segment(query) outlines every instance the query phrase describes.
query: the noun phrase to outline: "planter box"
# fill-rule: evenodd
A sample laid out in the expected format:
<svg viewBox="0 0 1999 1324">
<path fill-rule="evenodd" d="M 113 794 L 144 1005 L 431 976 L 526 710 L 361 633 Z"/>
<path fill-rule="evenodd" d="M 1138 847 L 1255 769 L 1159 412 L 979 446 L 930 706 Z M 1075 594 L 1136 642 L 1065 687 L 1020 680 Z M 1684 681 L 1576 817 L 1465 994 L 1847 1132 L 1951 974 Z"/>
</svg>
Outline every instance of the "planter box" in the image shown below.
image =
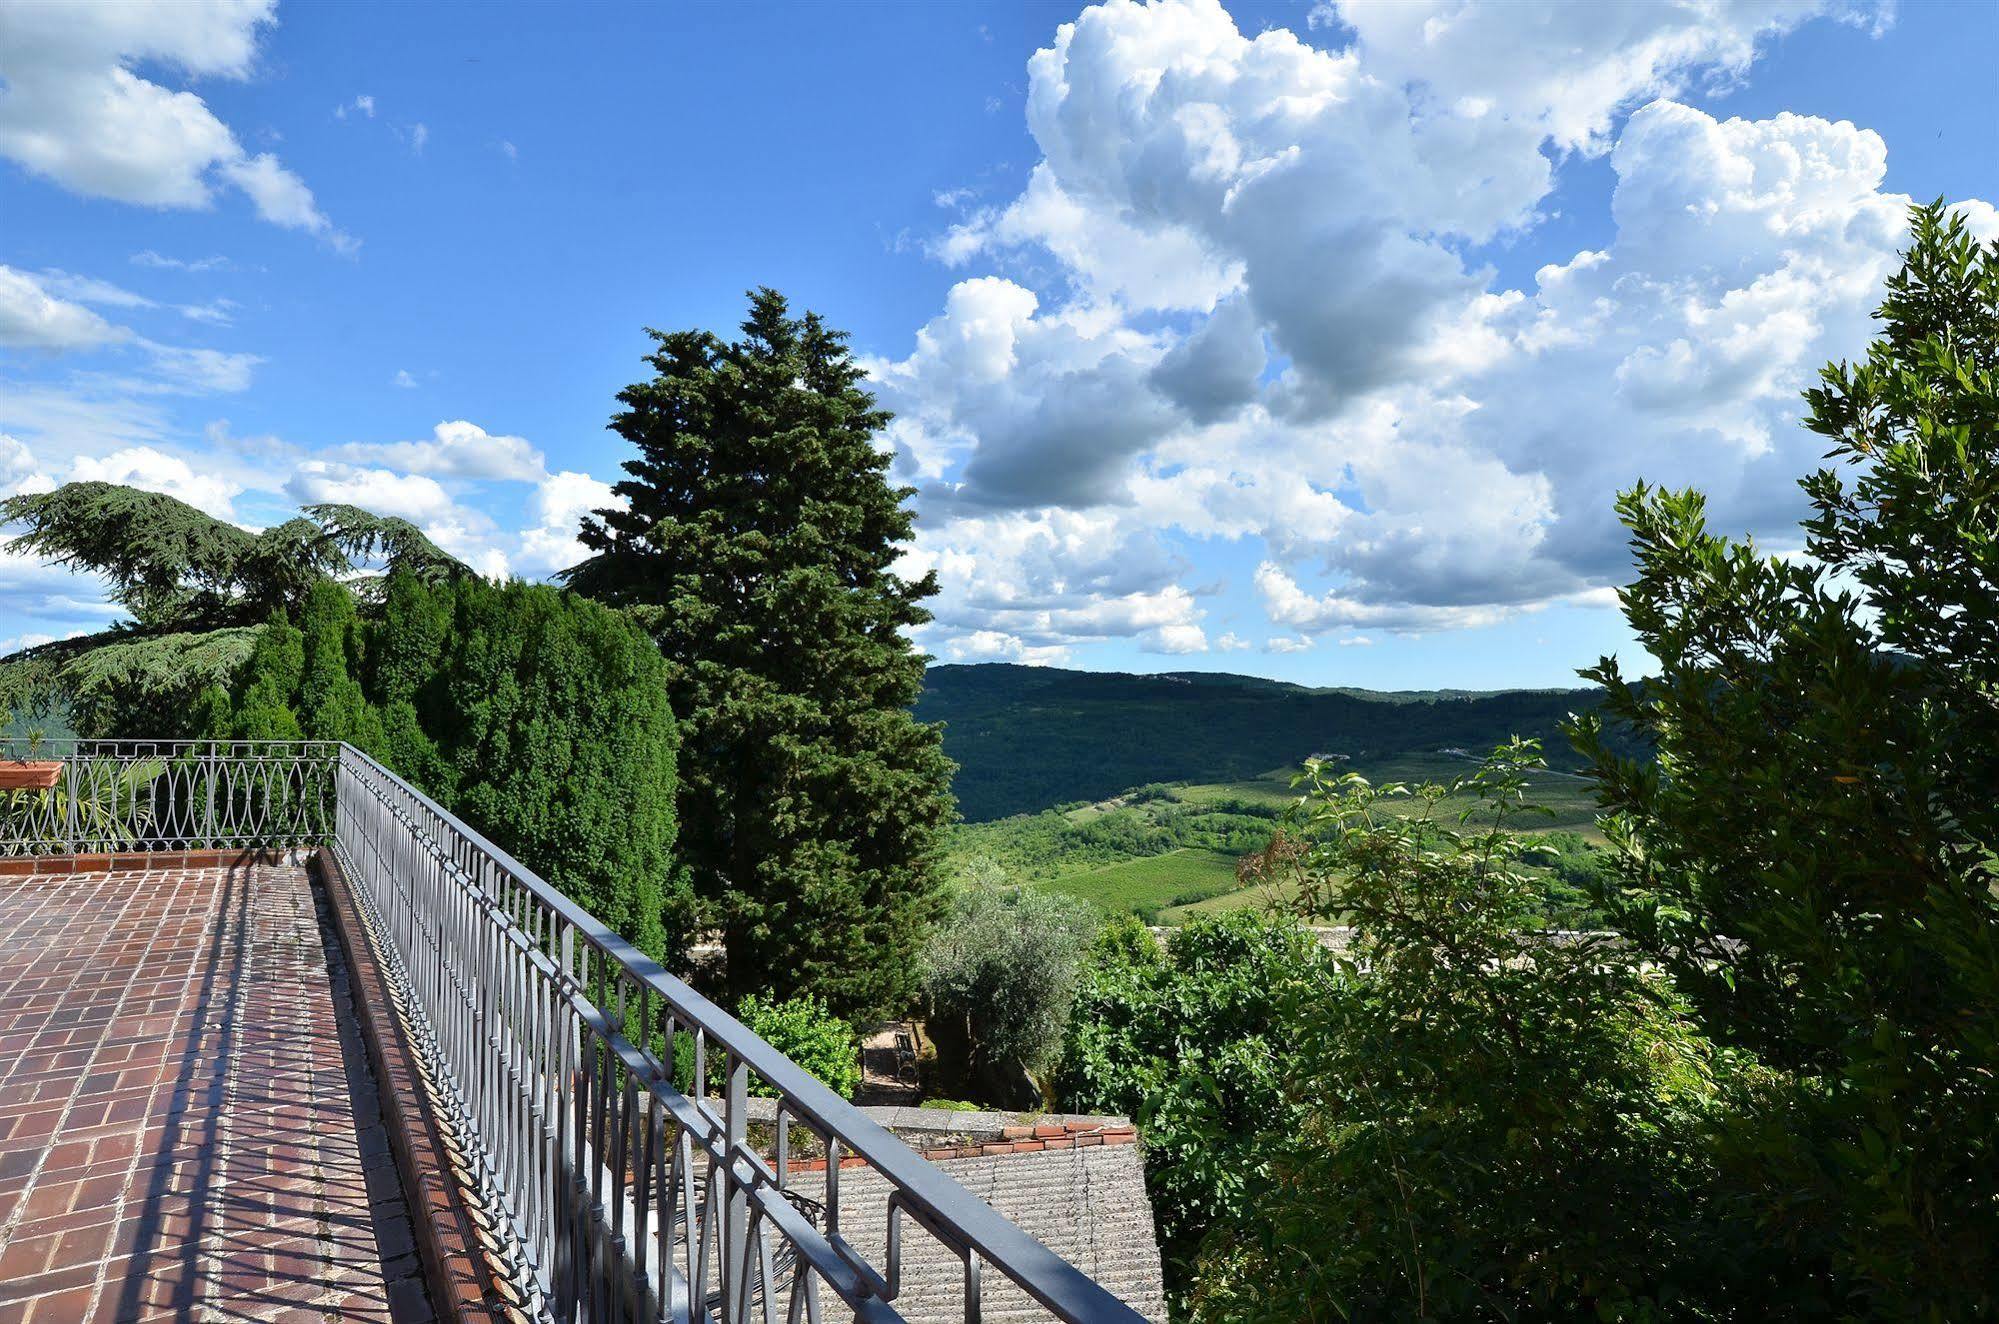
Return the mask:
<svg viewBox="0 0 1999 1324">
<path fill-rule="evenodd" d="M 49 789 L 58 785 L 64 765 L 58 761 L 0 761 L 0 790 L 37 789 Z"/>
</svg>

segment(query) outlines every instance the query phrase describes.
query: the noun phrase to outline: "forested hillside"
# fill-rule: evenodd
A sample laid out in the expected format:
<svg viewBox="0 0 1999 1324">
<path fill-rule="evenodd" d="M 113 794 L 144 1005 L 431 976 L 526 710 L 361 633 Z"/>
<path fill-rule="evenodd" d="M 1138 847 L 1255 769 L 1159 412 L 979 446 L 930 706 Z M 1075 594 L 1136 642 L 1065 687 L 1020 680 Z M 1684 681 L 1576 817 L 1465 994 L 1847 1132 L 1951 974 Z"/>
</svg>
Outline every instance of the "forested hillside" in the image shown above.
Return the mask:
<svg viewBox="0 0 1999 1324">
<path fill-rule="evenodd" d="M 1101 799 L 1149 782 L 1227 782 L 1247 779 L 1318 753 L 1370 758 L 1451 746 L 1482 753 L 1514 735 L 1541 739 L 1551 767 L 1572 768 L 1579 762 L 1557 728 L 1567 715 L 1596 709 L 1603 695 L 1595 689 L 1387 695 L 1349 689 L 1314 689 L 1256 677 L 1208 673 L 1129 674 L 1091 673 L 1004 664 L 932 666 L 916 710 L 922 720 L 945 722 L 944 750 L 959 766 L 954 786 L 963 818 L 984 821 L 1070 802 Z"/>
</svg>

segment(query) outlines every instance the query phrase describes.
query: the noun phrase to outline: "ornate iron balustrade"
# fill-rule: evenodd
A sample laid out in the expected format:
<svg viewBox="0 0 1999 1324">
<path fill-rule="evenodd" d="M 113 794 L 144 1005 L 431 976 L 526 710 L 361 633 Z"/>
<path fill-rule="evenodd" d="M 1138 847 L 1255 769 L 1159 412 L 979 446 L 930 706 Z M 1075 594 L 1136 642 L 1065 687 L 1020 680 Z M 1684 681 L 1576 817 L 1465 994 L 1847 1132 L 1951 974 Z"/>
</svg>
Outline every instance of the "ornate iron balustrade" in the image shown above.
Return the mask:
<svg viewBox="0 0 1999 1324">
<path fill-rule="evenodd" d="M 0 780 L 19 780 L 25 764 L 55 764 L 47 787 L 0 787 L 0 856 L 93 854 L 143 851 L 314 847 L 325 840 L 331 827 L 338 746 L 329 742 L 26 740 L 0 740 Z"/>
<path fill-rule="evenodd" d="M 327 849 L 355 892 L 411 1012 L 416 1033 L 508 1248 L 518 1290 L 543 1318 L 556 1321 L 727 1321 L 898 1320 L 906 1238 L 931 1238 L 963 1265 L 963 1319 L 978 1321 L 987 1270 L 1007 1278 L 1056 1318 L 1076 1324 L 1135 1324 L 1141 1317 L 523 866 L 372 759 L 346 745 L 82 742 L 56 754 L 75 789 L 115 772 L 154 788 L 108 804 L 110 827 L 43 838 L 52 814 L 11 801 L 0 827 L 0 853 L 316 844 Z M 842 1159 L 862 1159 L 880 1179 L 871 1208 L 843 1207 Z M 842 1234 L 843 1219 L 887 1224 L 883 1262 L 873 1263 Z M 278 801 L 257 811 L 248 802 L 261 787 Z M 752 1091 L 775 1099 L 751 1119 Z"/>
</svg>

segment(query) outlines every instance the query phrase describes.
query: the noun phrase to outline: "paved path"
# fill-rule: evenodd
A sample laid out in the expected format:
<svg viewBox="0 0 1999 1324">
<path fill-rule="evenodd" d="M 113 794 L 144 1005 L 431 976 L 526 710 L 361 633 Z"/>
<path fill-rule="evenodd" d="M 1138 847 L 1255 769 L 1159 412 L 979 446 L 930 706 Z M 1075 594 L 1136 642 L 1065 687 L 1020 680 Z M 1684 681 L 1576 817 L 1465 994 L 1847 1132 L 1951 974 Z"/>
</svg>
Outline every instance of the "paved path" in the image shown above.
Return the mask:
<svg viewBox="0 0 1999 1324">
<path fill-rule="evenodd" d="M 139 1320 L 417 1323 L 431 1318 L 365 1055 L 354 1029 L 338 948 L 324 939 L 313 890 L 302 868 L 262 866 L 0 878 L 0 1324 Z"/>
</svg>

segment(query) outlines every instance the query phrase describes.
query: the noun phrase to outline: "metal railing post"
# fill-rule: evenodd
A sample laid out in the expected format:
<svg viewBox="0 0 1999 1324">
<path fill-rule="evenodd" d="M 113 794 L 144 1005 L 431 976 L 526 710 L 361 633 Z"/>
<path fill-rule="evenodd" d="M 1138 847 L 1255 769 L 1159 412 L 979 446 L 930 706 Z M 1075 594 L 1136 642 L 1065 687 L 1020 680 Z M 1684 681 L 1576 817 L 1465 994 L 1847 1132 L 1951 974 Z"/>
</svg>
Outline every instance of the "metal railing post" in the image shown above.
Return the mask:
<svg viewBox="0 0 1999 1324">
<path fill-rule="evenodd" d="M 64 766 L 63 775 L 66 788 L 62 840 L 65 851 L 72 854 L 79 853 L 80 845 L 77 839 L 76 823 L 78 799 L 79 768 L 77 760 L 70 760 Z"/>
<path fill-rule="evenodd" d="M 724 1181 L 725 1209 L 722 1226 L 722 1254 L 724 1319 L 732 1324 L 746 1320 L 751 1248 L 748 1233 L 748 1193 L 735 1175 L 736 1156 L 747 1142 L 747 1129 L 749 1069 L 747 1063 L 733 1052 L 728 1055 L 724 1103 L 725 1158 L 716 1171 L 716 1179 Z"/>
<path fill-rule="evenodd" d="M 198 765 L 205 769 L 205 808 L 202 838 L 204 847 L 212 849 L 216 844 L 215 807 L 216 783 L 220 775 L 220 763 L 215 752 L 215 748 L 212 743 L 205 758 Z"/>
</svg>

